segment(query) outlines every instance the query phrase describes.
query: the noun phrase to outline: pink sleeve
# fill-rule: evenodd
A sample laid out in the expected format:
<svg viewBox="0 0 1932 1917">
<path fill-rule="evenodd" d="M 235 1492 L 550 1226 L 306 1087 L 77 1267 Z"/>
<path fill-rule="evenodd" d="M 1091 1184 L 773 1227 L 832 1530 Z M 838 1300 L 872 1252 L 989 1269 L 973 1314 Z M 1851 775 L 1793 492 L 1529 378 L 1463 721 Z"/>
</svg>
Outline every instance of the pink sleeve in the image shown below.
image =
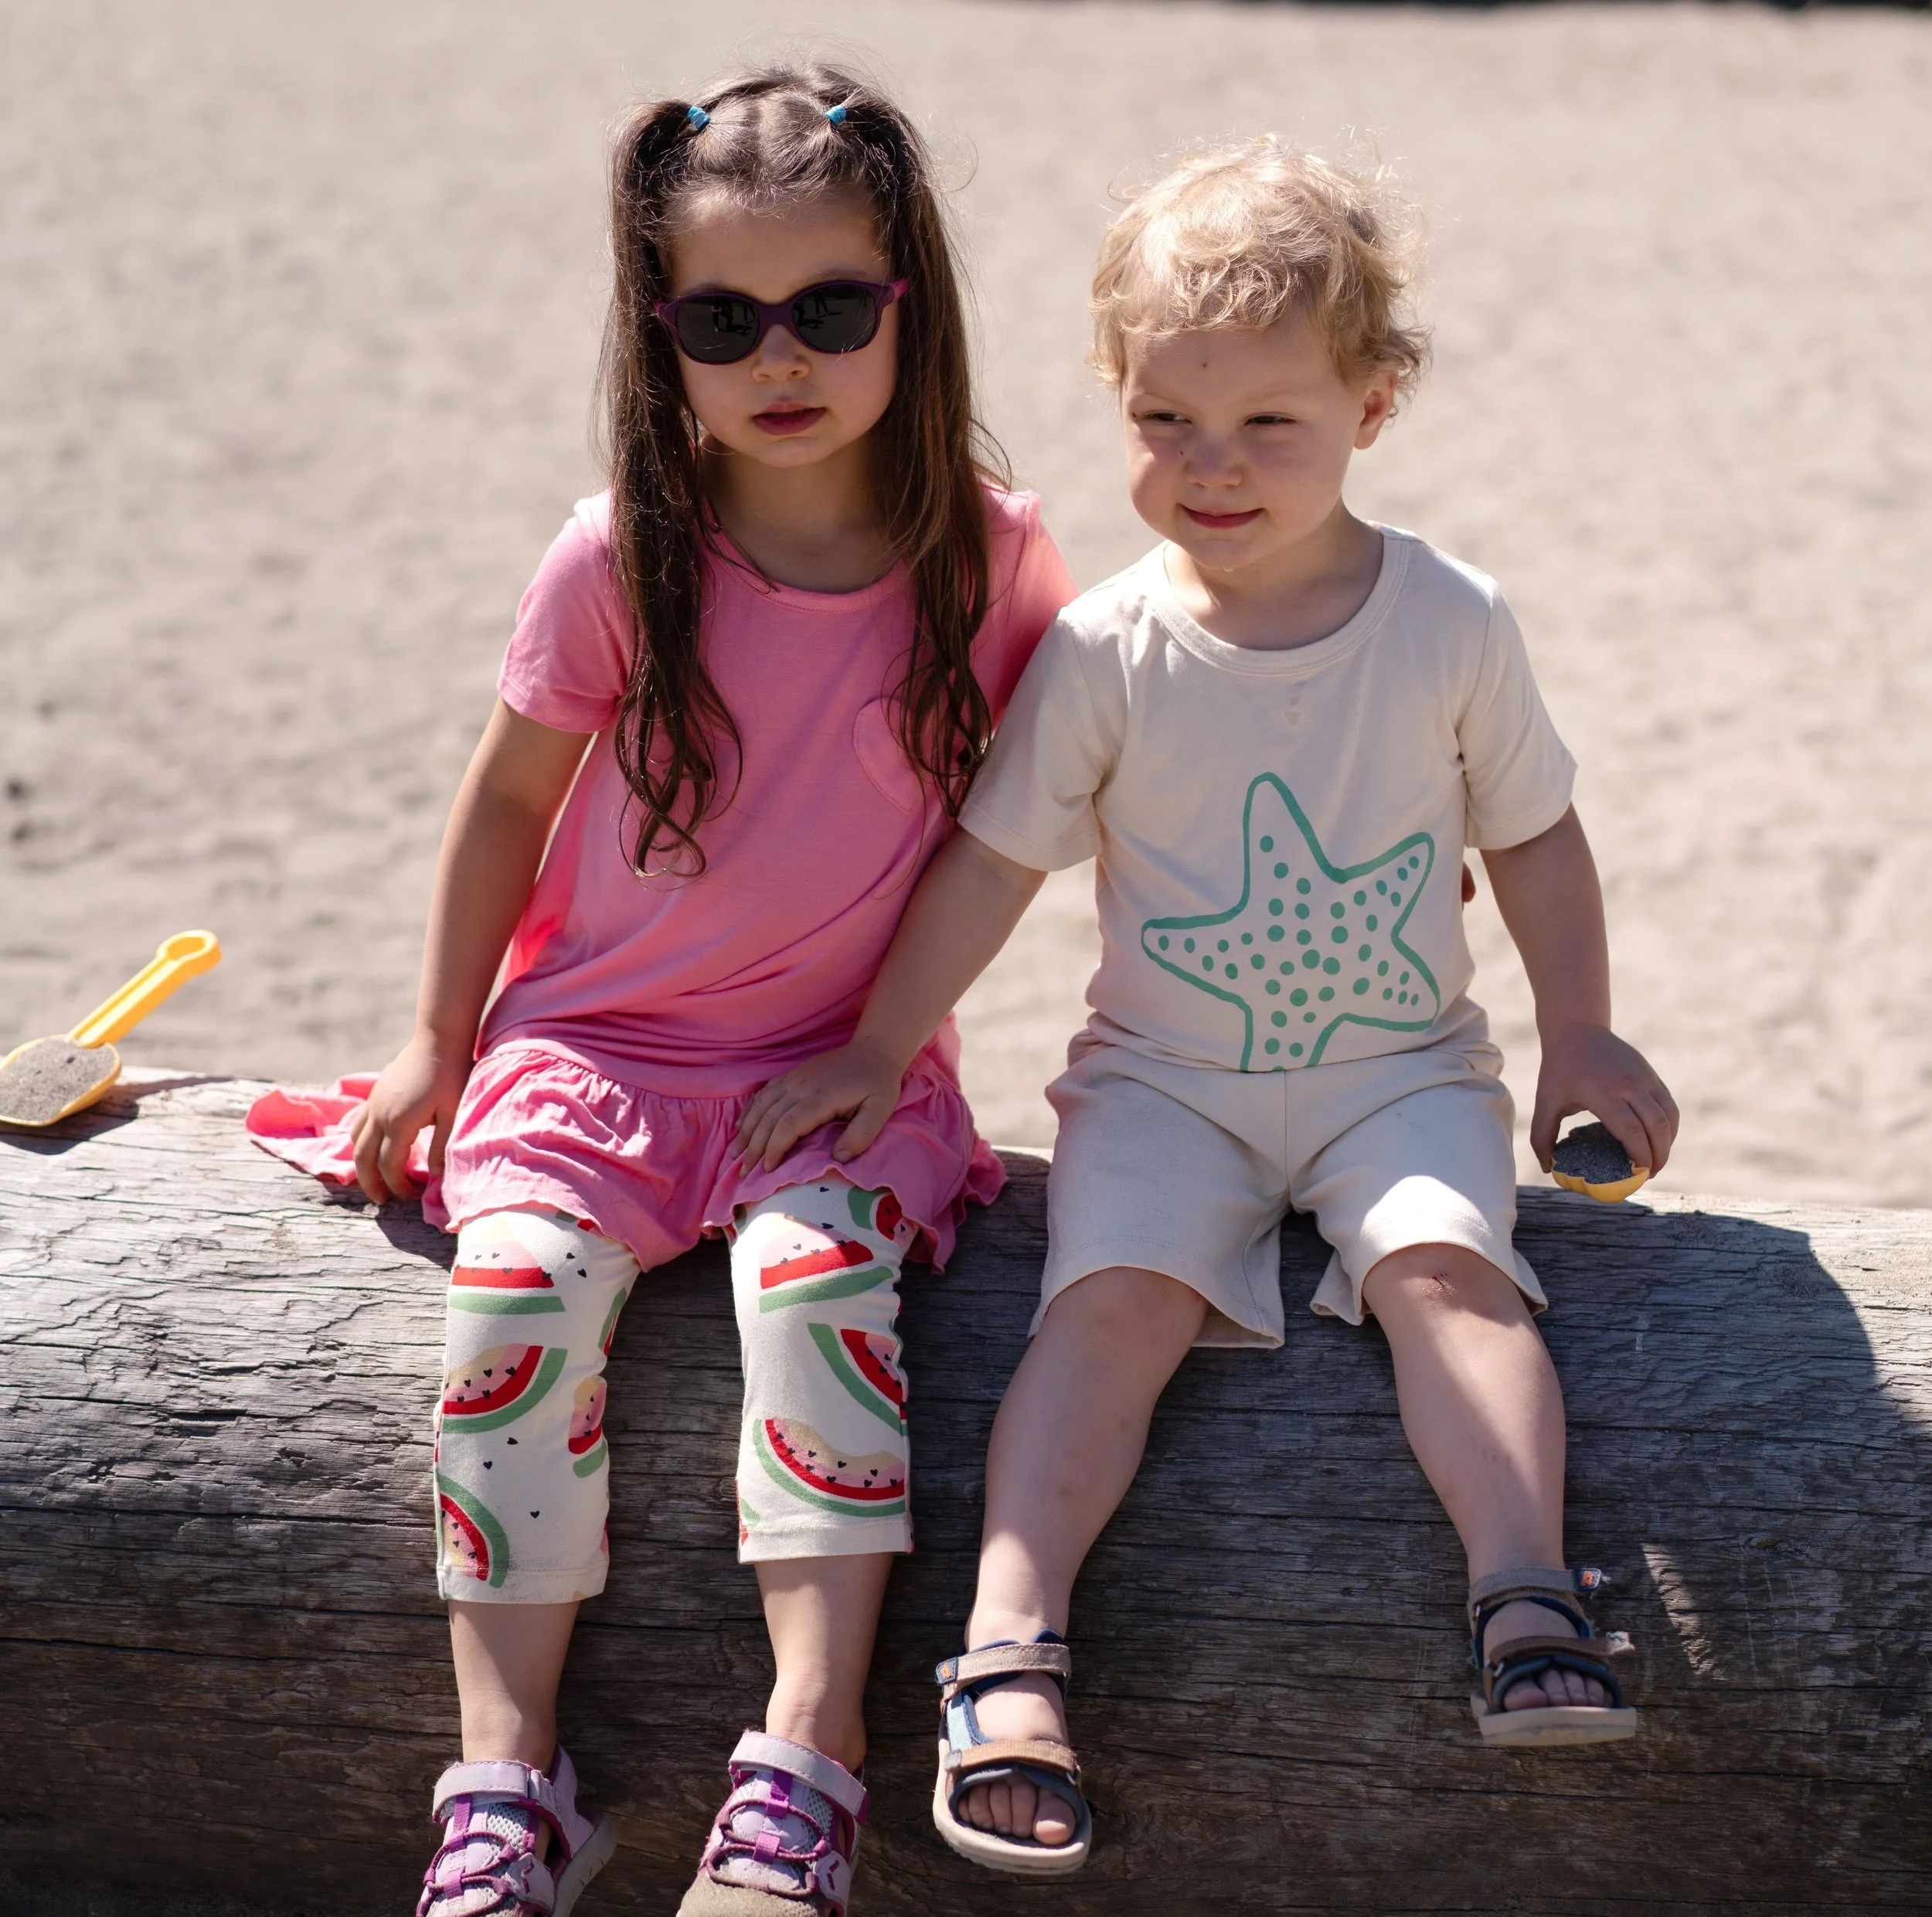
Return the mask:
<svg viewBox="0 0 1932 1917">
<path fill-rule="evenodd" d="M 992 496 L 990 501 L 993 604 L 975 647 L 976 670 L 998 722 L 1043 633 L 1060 610 L 1078 596 L 1078 586 L 1042 520 L 1038 496 L 1023 493 Z"/>
<path fill-rule="evenodd" d="M 556 538 L 520 603 L 516 622 L 498 677 L 498 689 L 505 702 L 524 716 L 566 732 L 594 733 L 608 724 L 617 712 L 630 674 L 629 626 L 611 568 L 608 542 L 581 508 Z"/>
</svg>

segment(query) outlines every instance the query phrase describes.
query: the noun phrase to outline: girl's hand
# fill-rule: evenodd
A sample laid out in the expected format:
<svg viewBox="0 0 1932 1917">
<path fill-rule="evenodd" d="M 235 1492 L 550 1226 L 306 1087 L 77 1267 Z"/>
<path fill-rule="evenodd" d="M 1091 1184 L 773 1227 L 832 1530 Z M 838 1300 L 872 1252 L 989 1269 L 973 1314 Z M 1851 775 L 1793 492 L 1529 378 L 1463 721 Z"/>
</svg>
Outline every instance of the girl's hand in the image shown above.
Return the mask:
<svg viewBox="0 0 1932 1917">
<path fill-rule="evenodd" d="M 1549 1171 L 1559 1126 L 1566 1117 L 1587 1110 L 1600 1120 L 1628 1152 L 1633 1167 L 1656 1174 L 1666 1163 L 1679 1127 L 1679 1112 L 1665 1086 L 1639 1052 L 1603 1025 L 1577 1025 L 1544 1035 L 1542 1063 L 1530 1136 L 1531 1147 L 1543 1171 Z"/>
<path fill-rule="evenodd" d="M 446 1143 L 472 1062 L 468 1048 L 456 1050 L 440 1044 L 433 1035 L 419 1032 L 383 1072 L 355 1121 L 352 1134 L 359 1185 L 375 1204 L 414 1195 L 406 1167 L 409 1149 L 425 1125 L 434 1125 L 428 1157 L 432 1176 L 442 1172 Z"/>
<path fill-rule="evenodd" d="M 743 1171 L 776 1168 L 798 1140 L 835 1117 L 851 1119 L 832 1148 L 841 1163 L 859 1155 L 874 1141 L 897 1104 L 906 1068 L 972 981 L 998 951 L 1044 879 L 1045 872 L 1020 865 L 964 831 L 955 832 L 937 851 L 913 892 L 873 984 L 855 1036 L 847 1045 L 795 1066 L 764 1086 L 748 1105 L 733 1143 Z"/>
<path fill-rule="evenodd" d="M 856 1156 L 875 1140 L 898 1102 L 904 1072 L 876 1048 L 855 1042 L 797 1066 L 765 1086 L 747 1106 L 733 1143 L 743 1171 L 775 1169 L 798 1140 L 835 1117 L 851 1118 L 833 1148 L 833 1157 L 842 1162 Z"/>
</svg>

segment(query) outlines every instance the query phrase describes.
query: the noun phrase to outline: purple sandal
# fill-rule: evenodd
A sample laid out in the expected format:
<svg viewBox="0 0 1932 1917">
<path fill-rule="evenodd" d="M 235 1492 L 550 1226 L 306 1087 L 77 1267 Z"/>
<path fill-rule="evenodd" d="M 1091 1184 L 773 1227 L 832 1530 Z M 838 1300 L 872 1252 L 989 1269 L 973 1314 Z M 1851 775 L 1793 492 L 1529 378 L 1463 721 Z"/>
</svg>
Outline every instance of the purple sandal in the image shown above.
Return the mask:
<svg viewBox="0 0 1932 1917">
<path fill-rule="evenodd" d="M 583 1888 L 609 1859 L 615 1847 L 615 1827 L 606 1814 L 587 1819 L 576 1807 L 577 1779 L 570 1761 L 560 1746 L 549 1775 L 512 1759 L 457 1763 L 444 1772 L 435 1788 L 432 1820 L 444 1826 L 444 1838 L 426 1874 L 416 1917 L 568 1917 Z M 552 1837 L 547 1859 L 537 1854 L 540 1833 L 547 1830 Z"/>
<path fill-rule="evenodd" d="M 729 1767 L 733 1790 L 718 1813 L 696 1877 L 679 1907 L 679 1917 L 845 1917 L 859 1830 L 865 1817 L 868 1796 L 861 1782 L 835 1760 L 800 1744 L 747 1730 L 733 1752 Z"/>
</svg>

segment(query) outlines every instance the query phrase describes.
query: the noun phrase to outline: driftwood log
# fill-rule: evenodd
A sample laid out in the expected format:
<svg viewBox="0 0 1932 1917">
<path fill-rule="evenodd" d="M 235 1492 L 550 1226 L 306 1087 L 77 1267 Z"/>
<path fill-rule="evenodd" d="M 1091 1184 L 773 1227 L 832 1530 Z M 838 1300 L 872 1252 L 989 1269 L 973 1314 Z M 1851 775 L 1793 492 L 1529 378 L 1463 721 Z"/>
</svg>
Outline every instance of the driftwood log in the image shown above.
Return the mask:
<svg viewBox="0 0 1932 1917">
<path fill-rule="evenodd" d="M 1196 1353 L 1164 1402 L 1142 1477 L 1091 1561 L 1077 1602 L 1074 1724 L 1097 1804 L 1095 1861 L 1070 1885 L 1022 1887 L 972 1872 L 930 1833 L 932 1661 L 951 1647 L 970 1592 L 985 1436 L 1024 1336 L 1043 1243 L 1042 1164 L 1016 1154 L 1009 1195 L 970 1225 L 952 1269 L 906 1286 L 920 1550 L 896 1571 L 870 1698 L 873 1804 L 854 1909 L 865 1913 L 1304 1912 L 1752 1912 L 1932 1907 L 1932 1214 L 1638 1202 L 1611 1209 L 1549 1191 L 1526 1193 L 1522 1241 L 1555 1300 L 1544 1325 L 1569 1394 L 1573 1555 L 1612 1572 L 1599 1622 L 1634 1635 L 1628 1671 L 1645 1722 L 1634 1744 L 1532 1758 L 1483 1752 L 1467 1716 L 1456 1541 L 1404 1448 L 1379 1337 L 1294 1314 L 1282 1353 Z M 46 1135 L 0 1138 L 0 1670 L 10 1724 L 0 1814 L 0 1909 L 24 1913 L 206 1909 L 397 1915 L 410 1909 L 428 1846 L 428 1786 L 455 1746 L 455 1703 L 430 1568 L 427 1438 L 449 1243 L 413 1209 L 336 1198 L 252 1147 L 238 1125 L 252 1085 L 152 1079 Z M 692 1865 L 736 1729 L 758 1716 L 769 1670 L 753 1579 L 734 1563 L 730 1478 L 738 1374 L 721 1256 L 704 1249 L 655 1275 L 627 1314 L 612 1365 L 613 1588 L 584 1609 L 563 1701 L 566 1742 L 624 1833 L 584 1912 L 670 1912 Z M 1284 1282 L 1304 1297 L 1321 1253 L 1291 1233 Z"/>
</svg>

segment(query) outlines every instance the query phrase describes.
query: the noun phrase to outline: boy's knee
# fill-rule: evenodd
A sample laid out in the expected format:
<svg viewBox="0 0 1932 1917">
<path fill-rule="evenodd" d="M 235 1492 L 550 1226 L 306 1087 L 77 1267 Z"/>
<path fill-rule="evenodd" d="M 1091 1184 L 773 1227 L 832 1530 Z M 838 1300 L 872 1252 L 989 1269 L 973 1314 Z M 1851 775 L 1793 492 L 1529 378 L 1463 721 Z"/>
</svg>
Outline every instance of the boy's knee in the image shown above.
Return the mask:
<svg viewBox="0 0 1932 1917">
<path fill-rule="evenodd" d="M 1208 1306 L 1200 1293 L 1182 1281 L 1148 1269 L 1121 1266 L 1090 1273 L 1063 1290 L 1049 1306 L 1046 1322 L 1078 1327 L 1085 1336 L 1111 1342 L 1142 1344 L 1153 1334 L 1168 1334 L 1192 1341 L 1205 1318 Z"/>
<path fill-rule="evenodd" d="M 1529 1321 L 1529 1308 L 1512 1279 L 1491 1262 L 1464 1247 L 1445 1243 L 1409 1247 L 1385 1257 L 1372 1269 L 1362 1284 L 1362 1300 L 1368 1310 L 1379 1319 L 1454 1313 L 1471 1314 L 1502 1321 Z"/>
</svg>

